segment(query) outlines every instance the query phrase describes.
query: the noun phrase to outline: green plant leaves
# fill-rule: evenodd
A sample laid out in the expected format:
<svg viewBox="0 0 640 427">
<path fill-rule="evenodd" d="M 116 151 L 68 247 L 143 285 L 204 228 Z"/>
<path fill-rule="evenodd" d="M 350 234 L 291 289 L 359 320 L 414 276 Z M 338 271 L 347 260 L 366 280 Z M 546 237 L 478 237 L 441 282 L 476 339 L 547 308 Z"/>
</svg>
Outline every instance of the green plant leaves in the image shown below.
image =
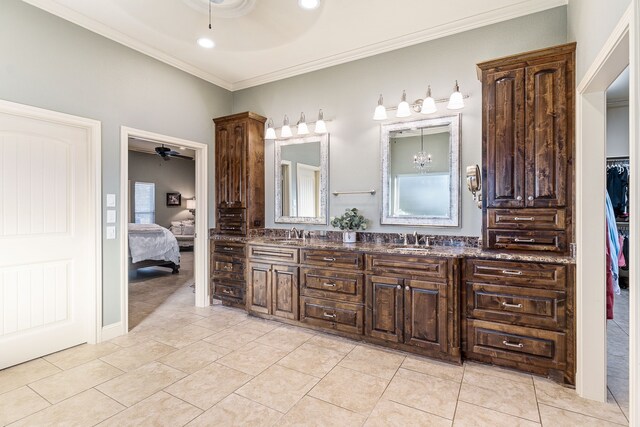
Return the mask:
<svg viewBox="0 0 640 427">
<path fill-rule="evenodd" d="M 338 217 L 332 217 L 330 222 L 332 226 L 341 230 L 355 231 L 360 230 L 366 230 L 368 221 L 365 217 L 358 213 L 357 208 L 348 208 L 342 216 Z"/>
</svg>

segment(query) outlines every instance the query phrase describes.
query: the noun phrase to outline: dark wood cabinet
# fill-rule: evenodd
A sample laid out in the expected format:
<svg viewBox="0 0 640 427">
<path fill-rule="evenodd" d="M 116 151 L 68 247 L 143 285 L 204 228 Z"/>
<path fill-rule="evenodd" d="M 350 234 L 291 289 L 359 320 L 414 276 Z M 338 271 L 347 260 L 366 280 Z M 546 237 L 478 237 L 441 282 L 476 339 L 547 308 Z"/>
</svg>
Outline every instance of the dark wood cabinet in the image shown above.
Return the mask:
<svg viewBox="0 0 640 427">
<path fill-rule="evenodd" d="M 245 303 L 245 275 L 246 271 L 245 246 L 244 242 L 221 240 L 211 240 L 210 252 L 211 298 L 215 298 L 219 299 L 226 305 L 244 307 Z"/>
<path fill-rule="evenodd" d="M 573 237 L 572 213 L 573 207 L 573 109 L 574 63 L 575 43 L 564 45 L 485 62 L 478 65 L 478 73 L 483 86 L 483 202 L 484 248 L 566 252 Z M 512 216 L 508 224 L 495 222 L 496 217 Z M 530 229 L 530 233 L 517 233 L 513 229 Z M 538 236 L 537 230 L 545 230 L 545 234 Z M 549 221 L 549 217 L 555 217 L 556 221 Z M 537 220 L 543 216 L 548 220 Z"/>
<path fill-rule="evenodd" d="M 264 228 L 264 126 L 265 118 L 254 113 L 247 112 L 214 119 L 215 127 L 215 178 L 216 200 L 216 220 L 217 232 L 224 234 L 246 235 L 249 229 Z"/>
<path fill-rule="evenodd" d="M 367 270 L 365 292 L 366 296 L 365 327 L 366 335 L 388 343 L 397 344 L 399 348 L 410 350 L 419 347 L 421 353 L 453 361 L 460 361 L 458 323 L 458 285 L 457 270 L 458 260 L 430 257 L 402 256 L 382 254 L 366 254 L 365 259 Z"/>
<path fill-rule="evenodd" d="M 299 320 L 299 267 L 295 265 L 277 264 L 272 260 L 287 260 L 292 259 L 295 264 L 298 258 L 298 249 L 290 248 L 274 248 L 266 246 L 259 246 L 249 245 L 249 252 L 250 258 L 247 281 L 247 310 L 255 314 L 271 315 L 290 320 Z"/>
</svg>

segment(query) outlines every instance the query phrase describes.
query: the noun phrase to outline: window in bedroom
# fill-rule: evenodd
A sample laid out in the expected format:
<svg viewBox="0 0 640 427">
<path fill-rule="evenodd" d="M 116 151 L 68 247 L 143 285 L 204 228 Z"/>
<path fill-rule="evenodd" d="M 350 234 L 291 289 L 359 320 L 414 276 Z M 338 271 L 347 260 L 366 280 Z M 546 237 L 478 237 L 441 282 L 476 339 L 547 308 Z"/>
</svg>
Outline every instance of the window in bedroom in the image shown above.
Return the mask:
<svg viewBox="0 0 640 427">
<path fill-rule="evenodd" d="M 134 191 L 134 204 L 135 208 L 134 215 L 134 219 L 135 223 L 144 224 L 151 224 L 155 223 L 155 183 L 135 182 Z"/>
</svg>

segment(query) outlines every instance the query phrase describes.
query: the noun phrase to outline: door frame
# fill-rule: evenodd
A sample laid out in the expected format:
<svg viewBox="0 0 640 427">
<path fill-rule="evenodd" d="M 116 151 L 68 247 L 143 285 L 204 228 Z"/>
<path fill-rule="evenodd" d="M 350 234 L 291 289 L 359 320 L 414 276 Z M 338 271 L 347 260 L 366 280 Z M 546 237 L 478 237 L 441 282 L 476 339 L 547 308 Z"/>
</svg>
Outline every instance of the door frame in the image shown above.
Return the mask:
<svg viewBox="0 0 640 427">
<path fill-rule="evenodd" d="M 94 285 L 89 287 L 87 294 L 87 301 L 80 301 L 76 303 L 87 304 L 87 318 L 88 322 L 86 332 L 87 343 L 94 344 L 101 341 L 102 323 L 102 198 L 102 181 L 101 152 L 102 148 L 101 133 L 101 122 L 96 120 L 63 113 L 8 101 L 0 100 L 0 111 L 22 117 L 66 125 L 84 129 L 87 133 L 87 141 L 89 145 L 89 177 L 90 181 L 88 187 L 90 189 L 88 211 L 89 217 L 93 219 L 93 232 L 87 237 L 90 241 L 91 251 L 88 268 L 94 278 Z"/>
<path fill-rule="evenodd" d="M 185 147 L 195 151 L 195 196 L 198 203 L 198 213 L 195 217 L 194 258 L 195 307 L 205 307 L 209 305 L 208 269 L 209 250 L 208 215 L 208 145 L 203 143 L 183 139 L 128 127 L 121 126 L 120 155 L 120 213 L 121 223 L 119 236 L 120 240 L 120 277 L 121 329 L 117 335 L 123 335 L 128 333 L 128 228 L 129 196 L 128 155 L 129 137 L 135 137 L 172 145 Z"/>
<path fill-rule="evenodd" d="M 577 88 L 576 109 L 576 130 L 577 134 L 576 159 L 576 195 L 577 213 L 576 217 L 577 259 L 576 315 L 577 325 L 577 357 L 576 390 L 581 397 L 607 402 L 607 366 L 606 315 L 605 286 L 606 282 L 605 251 L 605 197 L 594 197 L 606 188 L 605 166 L 606 150 L 606 90 L 628 64 L 630 71 L 630 164 L 632 172 L 630 219 L 630 235 L 638 236 L 638 215 L 640 211 L 640 192 L 638 174 L 640 164 L 638 140 L 640 122 L 637 117 L 640 99 L 638 83 L 640 68 L 640 47 L 638 42 L 640 17 L 639 0 L 634 0 L 615 28 Z M 629 261 L 630 271 L 630 425 L 635 425 L 638 419 L 638 392 L 640 388 L 638 364 L 640 352 L 640 343 L 638 337 L 640 322 L 640 301 L 637 288 L 640 263 L 638 256 L 640 248 L 638 238 L 631 241 Z"/>
</svg>

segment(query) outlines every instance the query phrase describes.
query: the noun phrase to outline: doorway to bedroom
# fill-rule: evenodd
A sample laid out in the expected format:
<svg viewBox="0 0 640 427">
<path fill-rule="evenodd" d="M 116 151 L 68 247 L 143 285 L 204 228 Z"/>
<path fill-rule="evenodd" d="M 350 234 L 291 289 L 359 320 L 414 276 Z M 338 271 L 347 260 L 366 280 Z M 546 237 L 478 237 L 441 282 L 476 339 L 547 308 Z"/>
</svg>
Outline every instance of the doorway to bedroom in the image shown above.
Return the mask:
<svg viewBox="0 0 640 427">
<path fill-rule="evenodd" d="M 122 128 L 121 163 L 122 194 L 121 217 L 127 221 L 121 232 L 123 242 L 122 295 L 123 333 L 154 327 L 171 329 L 193 315 L 194 307 L 207 305 L 206 287 L 207 233 L 206 173 L 207 145 L 132 129 Z"/>
</svg>

